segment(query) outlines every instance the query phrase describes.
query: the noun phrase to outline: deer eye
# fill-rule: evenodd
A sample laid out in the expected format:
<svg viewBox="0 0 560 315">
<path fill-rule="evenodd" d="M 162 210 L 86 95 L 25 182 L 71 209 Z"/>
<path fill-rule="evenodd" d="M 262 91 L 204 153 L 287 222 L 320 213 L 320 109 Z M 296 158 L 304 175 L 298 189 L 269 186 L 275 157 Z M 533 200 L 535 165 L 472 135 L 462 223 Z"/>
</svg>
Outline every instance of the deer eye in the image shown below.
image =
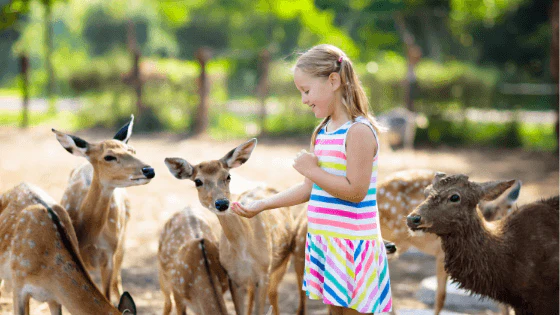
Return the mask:
<svg viewBox="0 0 560 315">
<path fill-rule="evenodd" d="M 104 160 L 107 161 L 113 161 L 117 159 L 115 156 L 108 155 L 104 157 Z"/>
<path fill-rule="evenodd" d="M 449 202 L 450 201 L 454 203 L 459 202 L 460 200 L 460 196 L 458 194 L 454 194 L 449 198 Z"/>
<path fill-rule="evenodd" d="M 196 187 L 199 187 L 203 185 L 203 183 L 200 179 L 196 179 L 194 180 Z"/>
</svg>

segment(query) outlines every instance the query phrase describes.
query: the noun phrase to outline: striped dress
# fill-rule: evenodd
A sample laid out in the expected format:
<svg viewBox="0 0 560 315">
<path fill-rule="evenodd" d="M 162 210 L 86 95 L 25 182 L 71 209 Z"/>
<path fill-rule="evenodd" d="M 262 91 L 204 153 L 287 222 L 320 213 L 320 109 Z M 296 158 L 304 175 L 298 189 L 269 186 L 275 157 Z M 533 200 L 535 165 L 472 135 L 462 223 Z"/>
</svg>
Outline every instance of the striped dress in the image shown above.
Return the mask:
<svg viewBox="0 0 560 315">
<path fill-rule="evenodd" d="M 359 203 L 350 202 L 334 197 L 314 183 L 308 207 L 308 228 L 305 258 L 305 270 L 303 287 L 310 299 L 321 299 L 325 303 L 354 309 L 362 313 L 378 313 L 391 311 L 392 301 L 386 252 L 381 236 L 376 198 L 376 190 L 378 153 L 374 158 L 370 184 L 367 196 Z M 377 139 L 375 131 L 367 119 L 359 117 L 354 121 L 349 121 L 334 131 L 326 132 L 326 126 L 320 130 L 315 141 L 315 154 L 318 158 L 320 167 L 329 173 L 346 177 L 346 156 L 345 141 L 348 130 L 354 123 L 363 123 L 369 126 Z"/>
</svg>

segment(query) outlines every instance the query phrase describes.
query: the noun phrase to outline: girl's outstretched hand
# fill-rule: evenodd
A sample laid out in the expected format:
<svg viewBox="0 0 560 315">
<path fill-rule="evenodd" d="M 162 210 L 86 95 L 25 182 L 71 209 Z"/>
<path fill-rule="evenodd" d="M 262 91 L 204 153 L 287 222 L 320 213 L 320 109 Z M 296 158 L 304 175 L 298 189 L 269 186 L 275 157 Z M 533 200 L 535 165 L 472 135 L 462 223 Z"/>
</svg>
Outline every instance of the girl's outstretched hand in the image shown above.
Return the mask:
<svg viewBox="0 0 560 315">
<path fill-rule="evenodd" d="M 243 205 L 238 202 L 234 202 L 231 207 L 231 210 L 238 215 L 248 218 L 252 218 L 253 217 L 264 210 L 264 205 L 262 201 L 260 200 L 256 200 L 258 201 L 254 201 L 248 205 Z"/>
</svg>

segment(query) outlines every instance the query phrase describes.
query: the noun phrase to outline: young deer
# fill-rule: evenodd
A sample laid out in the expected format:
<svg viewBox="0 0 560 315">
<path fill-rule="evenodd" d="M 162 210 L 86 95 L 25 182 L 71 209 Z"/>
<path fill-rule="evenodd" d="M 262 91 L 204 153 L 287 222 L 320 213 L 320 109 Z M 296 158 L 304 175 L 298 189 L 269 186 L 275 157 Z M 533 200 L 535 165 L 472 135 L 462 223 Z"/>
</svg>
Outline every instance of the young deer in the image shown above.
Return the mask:
<svg viewBox="0 0 560 315">
<path fill-rule="evenodd" d="M 126 227 L 130 213 L 129 201 L 124 187 L 147 184 L 155 175 L 154 169 L 134 156 L 135 150 L 127 144 L 132 133 L 133 121 L 133 115 L 130 122 L 121 128 L 113 139 L 95 143 L 89 143 L 75 136 L 68 135 L 53 129 L 57 139 L 66 150 L 74 155 L 86 158 L 89 162 L 73 170 L 70 176 L 68 184 L 61 201 L 62 206 L 68 211 L 77 235 L 80 253 L 88 269 L 100 269 L 102 289 L 106 297 L 111 301 L 111 294 L 119 295 L 119 289 L 121 285 L 120 270 L 124 254 L 124 245 L 126 233 Z"/>
<path fill-rule="evenodd" d="M 522 206 L 501 220 L 488 223 L 475 207 L 480 200 L 493 200 L 514 184 L 514 180 L 479 183 L 469 181 L 467 175 L 456 175 L 448 176 L 438 172 L 426 190 L 427 199 L 411 212 L 407 218 L 407 224 L 411 230 L 420 230 L 440 236 L 445 258 L 445 268 L 454 280 L 464 288 L 512 306 L 517 314 L 558 314 L 559 292 L 559 252 L 559 201 L 558 196 Z"/>
<path fill-rule="evenodd" d="M 226 270 L 230 279 L 230 289 L 237 314 L 248 314 L 252 308 L 252 304 L 253 296 L 256 303 L 253 314 L 263 315 L 267 292 L 274 314 L 279 314 L 278 303 L 278 286 L 286 270 L 290 255 L 293 235 L 293 221 L 290 210 L 286 208 L 263 212 L 250 219 L 239 216 L 229 211 L 230 199 L 230 192 L 229 187 L 230 177 L 229 170 L 239 166 L 247 161 L 256 145 L 256 139 L 252 139 L 232 150 L 219 160 L 206 161 L 194 166 L 181 158 L 166 158 L 165 162 L 171 173 L 178 179 L 190 179 L 196 183 L 200 203 L 217 216 L 223 231 L 219 245 L 219 259 L 222 265 Z M 274 194 L 274 190 L 260 187 L 243 193 L 238 199 L 242 204 Z M 247 300 L 248 292 L 251 296 Z"/>
<path fill-rule="evenodd" d="M 393 241 L 398 247 L 399 253 L 405 253 L 412 245 L 424 253 L 436 256 L 437 286 L 434 311 L 435 315 L 439 314 L 445 302 L 447 275 L 444 268 L 444 256 L 439 238 L 432 234 L 424 234 L 411 236 L 406 225 L 406 215 L 425 199 L 424 190 L 436 173 L 429 170 L 406 170 L 391 174 L 383 181 L 379 183 L 377 192 L 378 210 L 380 215 L 381 233 L 384 238 Z M 479 206 L 487 218 L 491 219 L 504 216 L 510 211 L 518 196 L 521 185 L 521 181 L 516 181 L 516 185 L 510 189 L 509 193 L 503 195 L 494 201 L 481 201 Z M 304 254 L 295 250 L 294 265 L 303 271 L 303 266 L 298 264 L 303 264 Z M 295 248 L 305 248 L 305 233 L 296 239 Z M 297 228 L 305 230 L 306 234 L 307 221 L 300 223 L 302 219 L 298 218 Z M 301 262 L 295 262 L 301 258 Z"/>
<path fill-rule="evenodd" d="M 197 314 L 228 314 L 223 296 L 228 287 L 228 279 L 225 271 L 219 262 L 218 241 L 220 234 L 219 222 L 217 227 L 206 217 L 190 208 L 186 208 L 182 211 L 176 213 L 165 223 L 160 239 L 158 253 L 158 265 L 160 286 L 165 299 L 163 315 L 170 315 L 172 306 L 171 299 L 172 293 L 178 315 L 185 314 L 187 306 Z"/>
<path fill-rule="evenodd" d="M 14 315 L 29 315 L 29 299 L 33 298 L 42 302 L 48 302 L 51 313 L 61 315 L 61 304 L 74 314 L 137 314 L 134 303 L 128 292 L 123 293 L 118 310 L 105 298 L 92 281 L 85 269 L 77 248 L 77 239 L 67 212 L 39 188 L 23 183 L 6 192 L 0 198 L 0 231 L 3 236 L 0 242 L 0 276 L 12 281 Z"/>
</svg>

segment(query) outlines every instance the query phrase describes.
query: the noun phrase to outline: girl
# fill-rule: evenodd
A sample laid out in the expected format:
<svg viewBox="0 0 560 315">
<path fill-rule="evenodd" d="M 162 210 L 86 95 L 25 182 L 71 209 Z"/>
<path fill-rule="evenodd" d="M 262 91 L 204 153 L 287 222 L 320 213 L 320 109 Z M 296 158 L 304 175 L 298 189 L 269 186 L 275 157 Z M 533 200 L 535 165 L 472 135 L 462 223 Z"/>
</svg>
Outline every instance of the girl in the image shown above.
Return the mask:
<svg viewBox="0 0 560 315">
<path fill-rule="evenodd" d="M 373 118 L 368 113 L 368 100 L 350 60 L 340 49 L 330 45 L 318 45 L 299 56 L 294 69 L 294 82 L 301 94 L 303 103 L 310 107 L 316 117 L 323 119 L 312 135 L 311 150 L 315 153 L 299 152 L 292 166 L 305 177 L 303 182 L 274 196 L 245 205 L 234 203 L 231 209 L 239 215 L 250 218 L 265 210 L 295 205 L 308 201 L 308 222 L 303 289 L 311 299 L 321 299 L 329 306 L 331 314 L 365 314 L 391 311 L 392 302 L 386 254 L 380 232 L 376 198 L 377 156 L 378 151 L 377 132 L 379 128 Z"/>
</svg>

